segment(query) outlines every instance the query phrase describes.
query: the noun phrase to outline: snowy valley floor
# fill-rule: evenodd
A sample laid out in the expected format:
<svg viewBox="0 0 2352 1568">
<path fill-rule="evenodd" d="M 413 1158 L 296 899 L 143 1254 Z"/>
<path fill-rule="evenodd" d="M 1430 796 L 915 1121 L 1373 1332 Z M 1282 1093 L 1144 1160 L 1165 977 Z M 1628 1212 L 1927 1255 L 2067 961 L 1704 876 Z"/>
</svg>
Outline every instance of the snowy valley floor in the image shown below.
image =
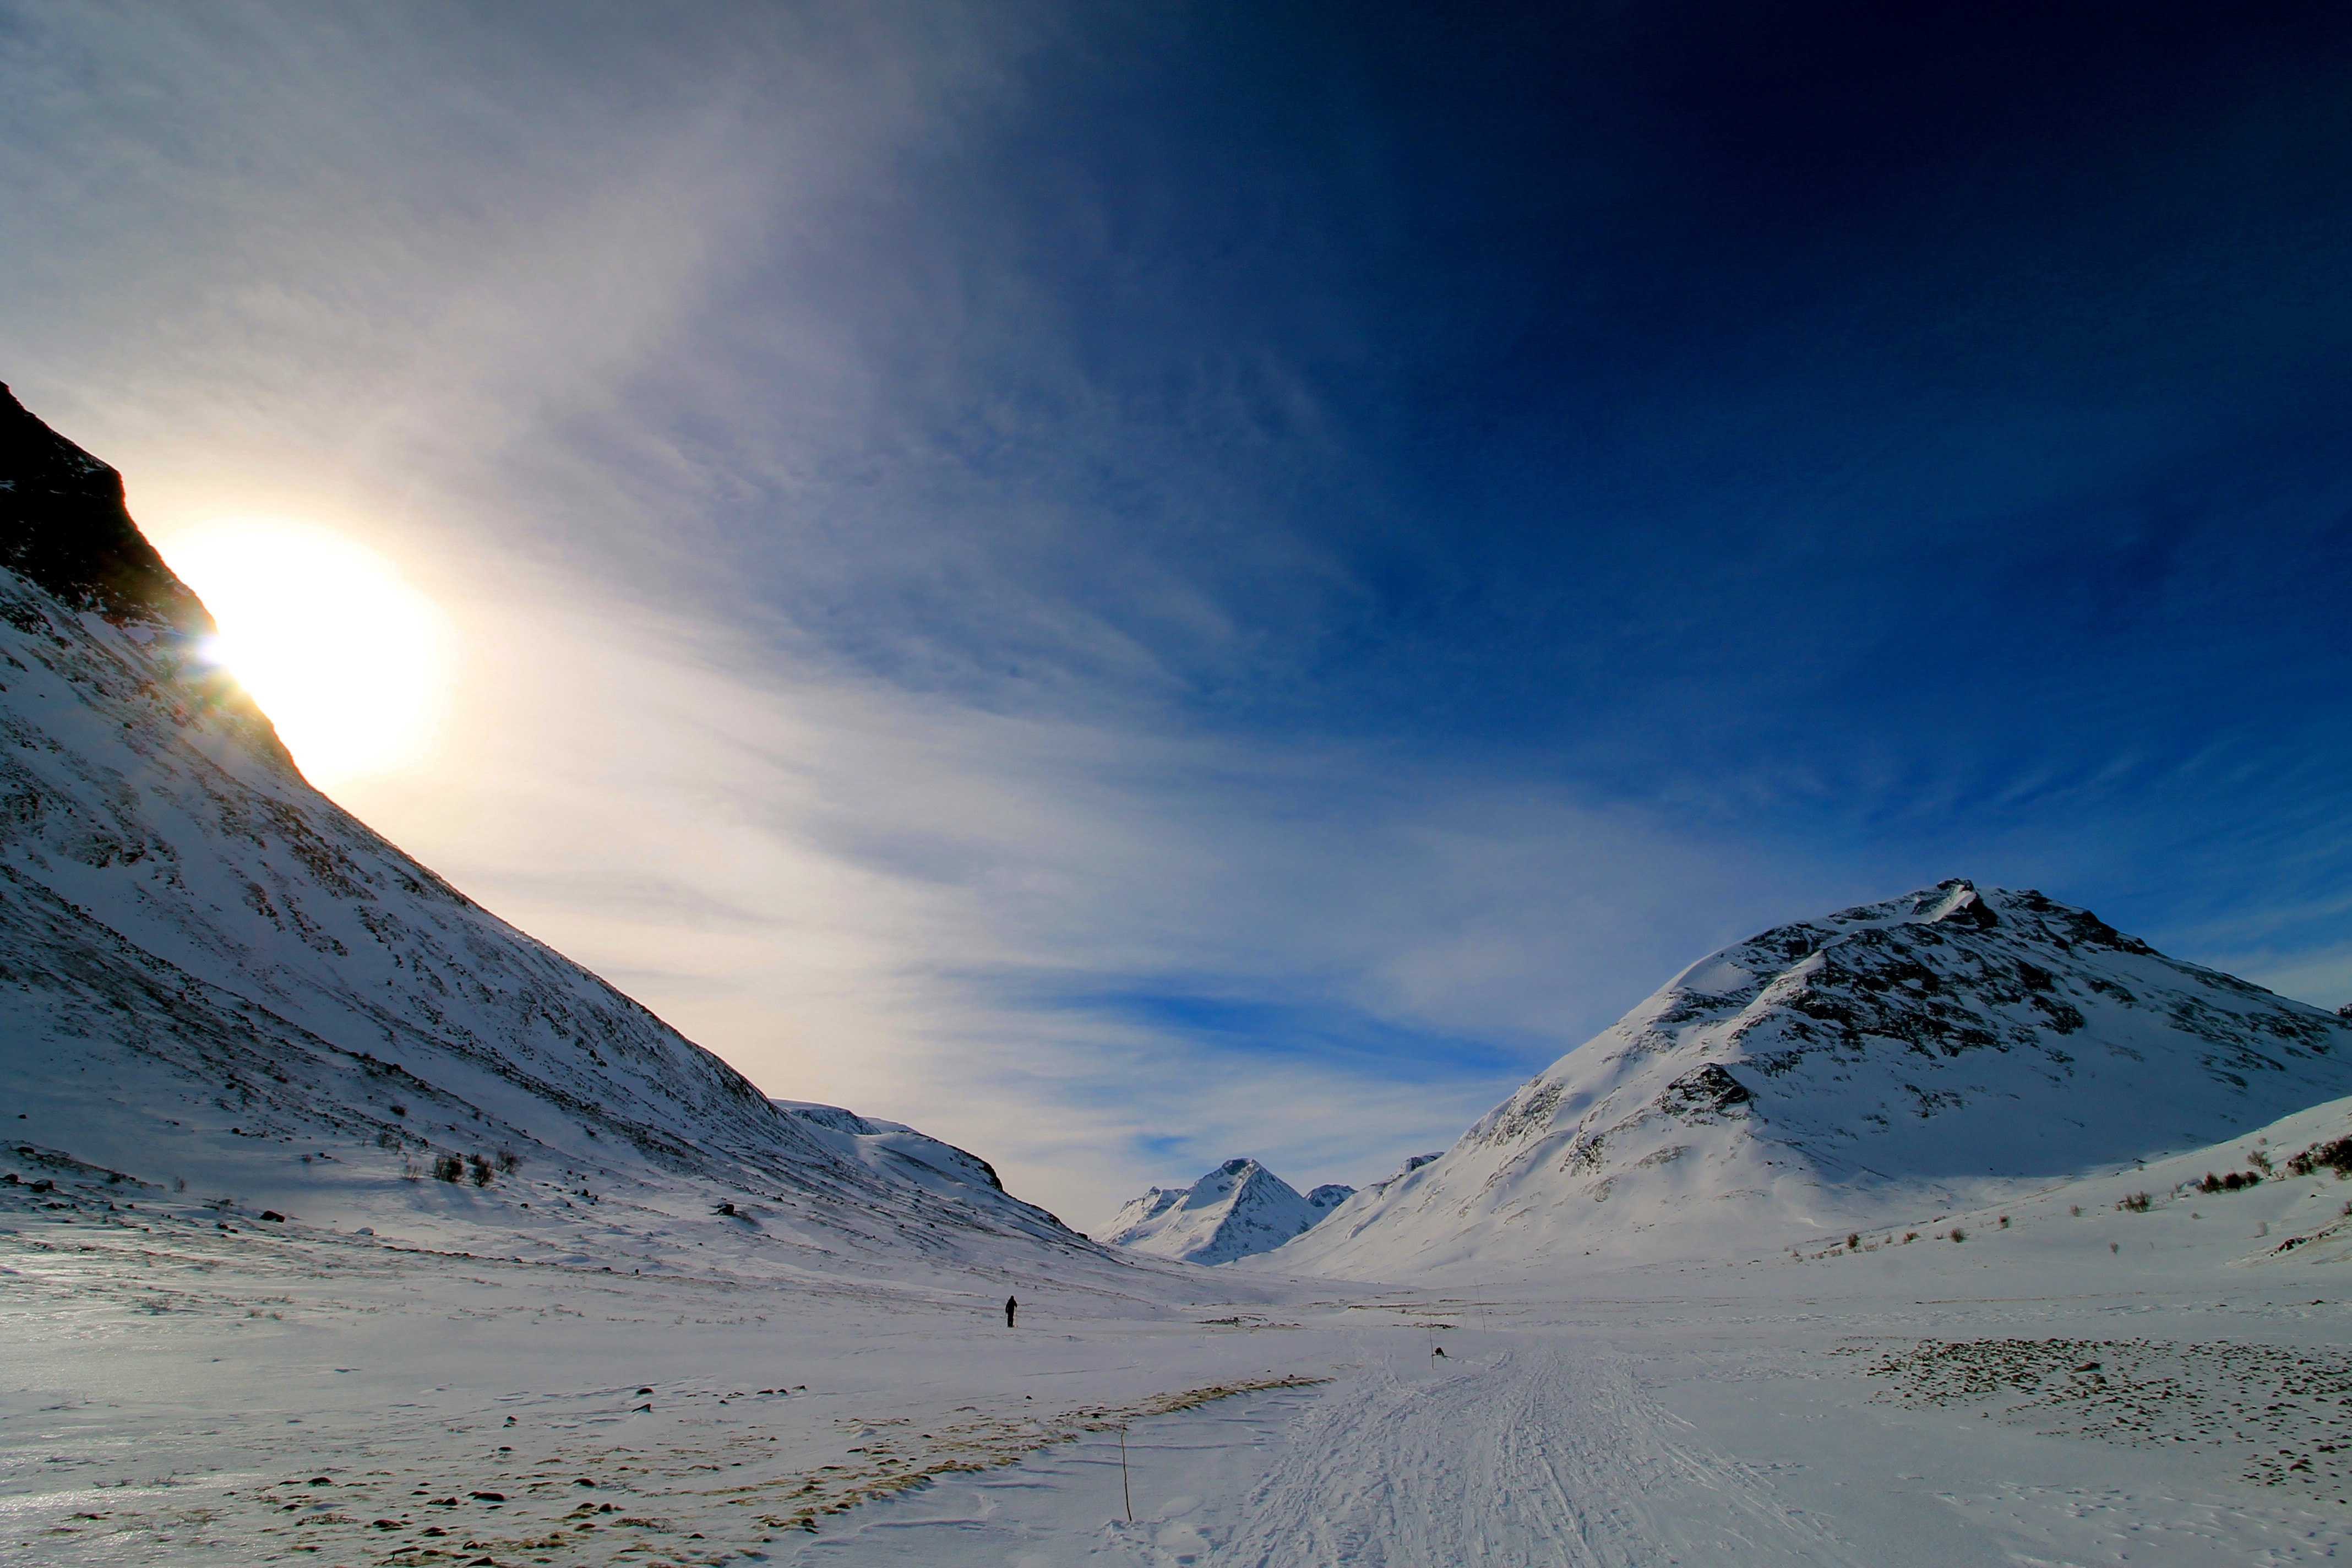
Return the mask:
<svg viewBox="0 0 2352 1568">
<path fill-rule="evenodd" d="M 519 1263 L 132 1210 L 0 1190 L 0 1549 L 28 1563 L 609 1564 L 2273 1564 L 2352 1556 L 2352 1314 L 2338 1183 L 2326 1175 L 2216 1195 L 2159 1192 L 2146 1214 L 2116 1209 L 2129 1182 L 2084 1183 L 1984 1215 L 1944 1216 L 1907 1245 L 1893 1233 L 1718 1262 L 1623 1266 L 1564 1286 L 1391 1290 L 1226 1271 L 1156 1272 L 1126 1299 L 1092 1286 L 1034 1296 L 1008 1332 L 990 1289 L 751 1283 L 717 1271 L 643 1277 L 561 1262 Z"/>
</svg>

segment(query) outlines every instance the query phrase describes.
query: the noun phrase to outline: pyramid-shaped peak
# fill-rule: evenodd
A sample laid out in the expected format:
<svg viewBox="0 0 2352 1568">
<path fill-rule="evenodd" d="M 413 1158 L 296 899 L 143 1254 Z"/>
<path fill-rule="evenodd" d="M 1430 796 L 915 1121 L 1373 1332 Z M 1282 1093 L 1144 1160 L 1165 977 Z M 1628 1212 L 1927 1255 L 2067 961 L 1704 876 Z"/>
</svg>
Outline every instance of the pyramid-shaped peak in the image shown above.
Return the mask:
<svg viewBox="0 0 2352 1568">
<path fill-rule="evenodd" d="M 1103 1238 L 1114 1245 L 1194 1262 L 1221 1263 L 1270 1250 L 1309 1228 L 1343 1200 L 1349 1190 L 1343 1187 L 1318 1188 L 1314 1198 L 1306 1197 L 1254 1158 L 1228 1159 L 1186 1188 L 1151 1188 L 1121 1207 Z"/>
</svg>

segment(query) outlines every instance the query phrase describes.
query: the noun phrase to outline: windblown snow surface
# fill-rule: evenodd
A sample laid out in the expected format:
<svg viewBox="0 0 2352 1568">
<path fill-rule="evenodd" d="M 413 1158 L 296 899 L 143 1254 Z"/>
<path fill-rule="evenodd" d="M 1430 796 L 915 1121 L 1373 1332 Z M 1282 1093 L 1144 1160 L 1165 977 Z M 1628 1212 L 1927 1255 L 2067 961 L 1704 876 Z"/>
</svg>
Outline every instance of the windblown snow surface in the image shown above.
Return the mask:
<svg viewBox="0 0 2352 1568">
<path fill-rule="evenodd" d="M 1339 1184 L 1326 1184 L 1303 1195 L 1253 1159 L 1238 1158 L 1227 1162 L 1186 1188 L 1152 1188 L 1120 1207 L 1104 1238 L 1109 1244 L 1152 1255 L 1213 1265 L 1271 1251 L 1320 1222 L 1354 1191 Z"/>
<path fill-rule="evenodd" d="M 2352 1100 L 2334 1100 L 2341 1034 L 2306 1009 L 2153 953 L 2044 900 L 1959 888 L 1775 935 L 1779 945 L 1687 974 L 1633 1032 L 1570 1057 L 1559 1098 L 1365 1192 L 1346 1207 L 1396 1222 L 1327 1262 L 1379 1277 L 1318 1279 L 1287 1249 L 1211 1268 L 1097 1247 L 1006 1194 L 981 1159 L 890 1121 L 763 1095 L 606 985 L 485 912 L 304 785 L 257 712 L 192 656 L 204 613 L 137 539 L 108 469 L 0 405 L 0 1553 L 27 1564 L 404 1565 L 1051 1564 L 2282 1564 L 2341 1561 L 2347 1540 Z M 1444 1241 L 1418 1184 L 1444 1179 L 1462 1237 Z M 1675 1167 L 1717 1173 L 1681 1194 L 1640 1184 Z M 1466 1185 L 1474 1157 L 1506 1193 L 1483 1208 Z M 1597 1136 L 1598 1168 L 1561 1164 Z"/>
</svg>

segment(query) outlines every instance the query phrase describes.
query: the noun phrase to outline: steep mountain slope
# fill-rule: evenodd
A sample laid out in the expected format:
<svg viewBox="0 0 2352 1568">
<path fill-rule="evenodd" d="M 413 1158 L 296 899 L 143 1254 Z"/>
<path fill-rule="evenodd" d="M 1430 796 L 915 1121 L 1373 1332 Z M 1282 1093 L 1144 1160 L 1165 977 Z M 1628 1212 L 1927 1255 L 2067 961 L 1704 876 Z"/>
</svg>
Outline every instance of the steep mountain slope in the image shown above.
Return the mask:
<svg viewBox="0 0 2352 1568">
<path fill-rule="evenodd" d="M 1603 1033 L 1568 1054 L 1474 1126 L 1444 1156 L 1361 1194 L 1281 1252 L 1284 1267 L 1363 1277 L 1573 1266 L 1581 1257 L 1701 1250 L 1733 1240 L 1869 1224 L 1923 1207 L 1955 1206 L 2033 1184 L 2210 1143 L 2352 1090 L 2352 1024 L 2225 974 L 2170 958 L 2040 892 L 1985 889 L 1958 879 L 1916 894 L 1770 931 L 1698 962 Z"/>
<path fill-rule="evenodd" d="M 1206 1264 L 1224 1263 L 1273 1249 L 1317 1224 L 1351 1195 L 1352 1189 L 1335 1184 L 1319 1186 L 1305 1197 L 1253 1159 L 1232 1159 L 1185 1189 L 1151 1189 L 1121 1207 L 1105 1238 L 1110 1244 L 1158 1256 Z"/>
<path fill-rule="evenodd" d="M 1042 1211 L 1009 1194 L 993 1167 L 980 1156 L 901 1123 L 865 1117 L 841 1108 L 811 1102 L 774 1100 L 771 1102 L 810 1128 L 826 1146 L 851 1162 L 895 1184 L 912 1185 L 1021 1226 L 1032 1223 Z"/>
<path fill-rule="evenodd" d="M 1100 1249 L 996 1186 L 858 1153 L 824 1128 L 770 1101 L 740 1075 L 585 970 L 497 919 L 309 787 L 261 713 L 200 656 L 210 617 L 131 525 L 115 473 L 49 431 L 0 389 L 0 1110 L 30 1157 L 112 1169 L 161 1189 L 173 1180 L 234 1199 L 230 1211 L 444 1227 L 440 1233 L 509 1239 L 535 1230 L 558 1247 L 626 1232 L 649 1247 L 681 1215 L 704 1223 L 720 1204 L 730 1235 L 753 1227 L 815 1268 L 837 1251 L 981 1258 L 1035 1251 L 1093 1257 Z"/>
</svg>

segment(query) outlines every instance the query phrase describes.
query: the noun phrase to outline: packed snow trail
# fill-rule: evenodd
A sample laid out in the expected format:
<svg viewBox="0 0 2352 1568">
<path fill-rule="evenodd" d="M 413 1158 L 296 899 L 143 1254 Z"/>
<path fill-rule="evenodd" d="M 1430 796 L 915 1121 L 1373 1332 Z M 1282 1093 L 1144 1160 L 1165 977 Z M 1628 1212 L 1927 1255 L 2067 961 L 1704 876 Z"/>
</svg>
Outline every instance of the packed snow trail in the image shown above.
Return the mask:
<svg viewBox="0 0 2352 1568">
<path fill-rule="evenodd" d="M 1212 1561 L 1221 1568 L 1434 1568 L 1472 1563 L 1504 1568 L 1653 1568 L 1666 1563 L 1839 1565 L 1857 1561 L 1834 1536 L 1776 1500 L 1768 1482 L 1749 1468 L 1688 1439 L 1688 1426 L 1642 1394 L 1624 1359 L 1593 1343 L 1533 1341 L 1482 1358 L 1438 1362 L 1434 1377 L 1375 1367 L 1303 1413 L 1274 1467 L 1250 1495 L 1242 1526 Z"/>
</svg>

